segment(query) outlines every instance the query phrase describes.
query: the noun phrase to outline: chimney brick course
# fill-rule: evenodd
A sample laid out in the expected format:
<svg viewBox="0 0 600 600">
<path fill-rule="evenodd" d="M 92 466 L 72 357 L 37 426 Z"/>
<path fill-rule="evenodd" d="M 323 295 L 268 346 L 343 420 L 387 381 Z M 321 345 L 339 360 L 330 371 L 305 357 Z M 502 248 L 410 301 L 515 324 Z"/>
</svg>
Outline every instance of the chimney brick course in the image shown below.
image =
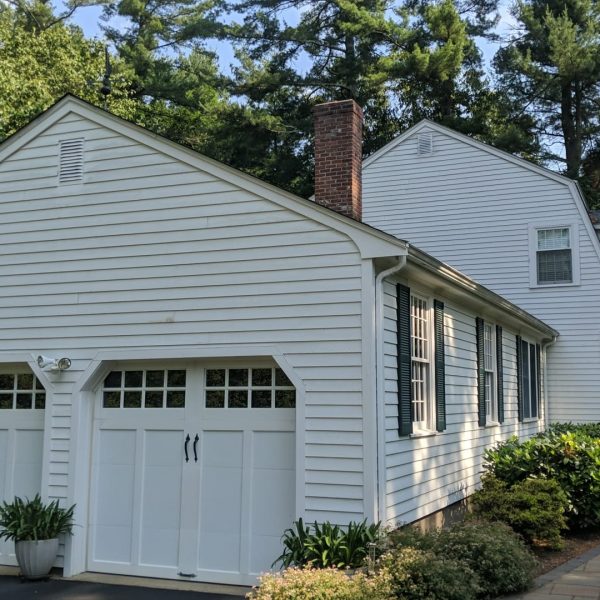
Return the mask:
<svg viewBox="0 0 600 600">
<path fill-rule="evenodd" d="M 362 138 L 363 116 L 362 109 L 352 99 L 321 104 L 314 107 L 315 147 L 315 201 L 320 204 L 359 221 L 362 217 Z"/>
</svg>

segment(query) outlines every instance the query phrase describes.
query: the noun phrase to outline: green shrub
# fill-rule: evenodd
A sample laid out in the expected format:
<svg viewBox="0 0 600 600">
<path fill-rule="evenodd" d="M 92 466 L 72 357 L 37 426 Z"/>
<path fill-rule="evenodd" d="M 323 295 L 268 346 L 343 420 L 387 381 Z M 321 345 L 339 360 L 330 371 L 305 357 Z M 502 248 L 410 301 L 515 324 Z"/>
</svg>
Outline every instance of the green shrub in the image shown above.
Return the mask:
<svg viewBox="0 0 600 600">
<path fill-rule="evenodd" d="M 395 597 L 399 599 L 422 600 L 474 600 L 479 597 L 480 589 L 478 578 L 468 565 L 464 562 L 413 547 L 399 547 L 383 555 L 380 559 L 378 565 L 378 571 L 374 579 L 378 582 L 380 588 L 390 587 Z"/>
<path fill-rule="evenodd" d="M 500 523 L 469 523 L 442 530 L 436 536 L 434 550 L 437 556 L 447 556 L 466 564 L 475 573 L 480 589 L 477 598 L 495 598 L 501 595 L 524 591 L 531 585 L 536 565 L 535 559 L 523 542 L 509 527 Z"/>
<path fill-rule="evenodd" d="M 260 587 L 247 594 L 247 598 L 251 600 L 391 600 L 392 596 L 388 582 L 385 577 L 369 578 L 362 574 L 357 574 L 350 577 L 342 571 L 334 569 L 289 568 L 280 574 L 266 574 L 260 577 Z"/>
<path fill-rule="evenodd" d="M 38 493 L 33 500 L 16 498 L 10 503 L 4 502 L 0 507 L 0 539 L 19 541 L 43 540 L 54 539 L 64 534 L 71 535 L 73 526 L 73 516 L 75 505 L 67 509 L 59 507 L 58 500 L 48 503 L 43 503 Z"/>
<path fill-rule="evenodd" d="M 485 453 L 485 470 L 506 483 L 511 487 L 515 484 L 531 477 L 538 479 L 552 479 L 558 483 L 568 498 L 569 504 L 566 514 L 569 524 L 579 528 L 600 525 L 600 438 L 590 436 L 582 430 L 560 432 L 560 426 L 555 426 L 552 430 L 522 442 L 514 437 Z"/>
<path fill-rule="evenodd" d="M 569 422 L 565 423 L 553 423 L 548 427 L 548 431 L 556 434 L 569 433 L 583 434 L 595 438 L 600 438 L 600 423 L 590 423 L 576 424 Z"/>
<path fill-rule="evenodd" d="M 489 475 L 482 478 L 483 487 L 472 495 L 472 500 L 475 514 L 484 519 L 503 522 L 525 538 L 529 544 L 543 543 L 553 549 L 559 549 L 563 546 L 561 532 L 567 528 L 565 513 L 569 505 L 567 497 L 558 483 L 553 480 L 535 479 L 529 478 L 516 483 L 511 488 L 506 482 Z"/>
<path fill-rule="evenodd" d="M 295 522 L 293 527 L 285 531 L 282 540 L 285 551 L 274 561 L 273 565 L 280 563 L 285 568 L 292 566 L 309 566 L 323 568 L 333 567 L 338 569 L 353 568 L 358 568 L 364 565 L 369 555 L 371 544 L 375 544 L 381 539 L 380 524 L 367 525 L 366 520 L 360 523 L 351 522 L 345 529 L 329 523 L 306 525 L 300 519 Z"/>
</svg>

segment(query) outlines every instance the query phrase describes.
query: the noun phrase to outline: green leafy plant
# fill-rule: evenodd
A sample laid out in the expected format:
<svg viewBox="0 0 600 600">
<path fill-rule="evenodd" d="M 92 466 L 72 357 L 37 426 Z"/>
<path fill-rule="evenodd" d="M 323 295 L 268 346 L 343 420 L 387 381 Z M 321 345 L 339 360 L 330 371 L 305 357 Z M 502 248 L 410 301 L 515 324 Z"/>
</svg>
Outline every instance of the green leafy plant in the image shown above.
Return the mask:
<svg viewBox="0 0 600 600">
<path fill-rule="evenodd" d="M 53 539 L 63 534 L 71 535 L 73 526 L 73 516 L 75 505 L 67 509 L 59 507 L 58 499 L 49 503 L 43 503 L 38 493 L 33 500 L 16 498 L 10 503 L 4 502 L 0 507 L 0 539 L 20 541 Z"/>
<path fill-rule="evenodd" d="M 274 561 L 273 565 L 280 563 L 285 568 L 292 566 L 308 566 L 323 568 L 333 567 L 337 569 L 358 568 L 364 565 L 368 557 L 371 546 L 379 541 L 381 536 L 380 523 L 368 525 L 366 521 L 358 523 L 352 522 L 345 528 L 326 522 L 319 524 L 305 525 L 301 518 L 294 523 L 293 527 L 286 530 L 282 538 L 284 549 L 283 553 Z"/>
<path fill-rule="evenodd" d="M 567 528 L 565 513 L 569 505 L 568 498 L 556 481 L 551 480 L 529 478 L 509 486 L 507 483 L 491 475 L 487 475 L 482 480 L 482 488 L 473 494 L 472 499 L 475 514 L 484 519 L 503 522 L 522 535 L 530 545 L 541 544 L 557 550 L 563 547 L 561 532 Z"/>
<path fill-rule="evenodd" d="M 589 435 L 586 428 L 581 428 L 570 425 L 556 425 L 549 431 L 522 442 L 514 437 L 492 449 L 486 451 L 484 466 L 487 472 L 512 487 L 516 483 L 530 478 L 555 480 L 567 496 L 569 504 L 566 514 L 568 525 L 581 528 L 600 525 L 600 438 Z"/>
<path fill-rule="evenodd" d="M 382 587 L 386 585 L 391 587 L 394 597 L 399 599 L 422 600 L 474 600 L 479 597 L 480 587 L 478 578 L 468 564 L 453 557 L 437 555 L 433 552 L 411 547 L 398 547 L 388 552 L 381 557 L 375 579 Z"/>
<path fill-rule="evenodd" d="M 477 598 L 495 598 L 502 595 L 511 594 L 526 590 L 531 585 L 536 567 L 536 560 L 521 539 L 507 526 L 501 523 L 466 523 L 442 530 L 435 536 L 434 551 L 437 556 L 449 556 L 466 564 L 475 574 L 480 588 Z"/>
<path fill-rule="evenodd" d="M 389 600 L 393 597 L 386 579 L 382 577 L 371 578 L 359 573 L 349 578 L 344 572 L 334 569 L 290 568 L 279 574 L 266 574 L 260 577 L 260 586 L 245 596 L 250 600 Z"/>
</svg>

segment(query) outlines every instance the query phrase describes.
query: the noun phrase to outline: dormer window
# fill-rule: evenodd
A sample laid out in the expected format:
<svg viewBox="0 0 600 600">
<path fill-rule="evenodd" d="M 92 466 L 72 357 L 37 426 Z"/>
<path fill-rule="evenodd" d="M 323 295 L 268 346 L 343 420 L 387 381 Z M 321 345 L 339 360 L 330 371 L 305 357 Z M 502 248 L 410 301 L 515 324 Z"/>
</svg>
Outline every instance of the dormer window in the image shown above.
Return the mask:
<svg viewBox="0 0 600 600">
<path fill-rule="evenodd" d="M 549 227 L 532 227 L 530 231 L 530 265 L 531 269 L 530 280 L 531 287 L 540 287 L 566 285 L 575 285 L 579 283 L 579 270 L 577 232 L 576 227 L 572 225 L 562 225 Z"/>
</svg>

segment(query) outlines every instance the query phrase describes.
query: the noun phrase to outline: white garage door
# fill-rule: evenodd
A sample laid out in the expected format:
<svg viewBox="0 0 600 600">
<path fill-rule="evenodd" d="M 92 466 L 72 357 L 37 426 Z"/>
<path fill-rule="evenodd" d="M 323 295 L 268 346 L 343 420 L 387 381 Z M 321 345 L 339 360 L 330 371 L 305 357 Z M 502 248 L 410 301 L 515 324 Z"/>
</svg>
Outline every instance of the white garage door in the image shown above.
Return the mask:
<svg viewBox="0 0 600 600">
<path fill-rule="evenodd" d="M 12 501 L 15 496 L 32 498 L 40 492 L 43 448 L 44 412 L 46 398 L 44 388 L 31 372 L 0 372 L 0 501 Z M 0 565 L 16 565 L 13 542 L 0 541 Z"/>
<path fill-rule="evenodd" d="M 97 404 L 94 433 L 92 497 L 88 555 L 89 570 L 155 577 L 181 578 L 237 584 L 253 584 L 258 573 L 268 569 L 281 550 L 280 535 L 295 519 L 295 390 L 283 372 L 274 367 L 203 368 L 190 366 L 169 368 L 129 368 L 111 372 L 106 378 Z"/>
</svg>

